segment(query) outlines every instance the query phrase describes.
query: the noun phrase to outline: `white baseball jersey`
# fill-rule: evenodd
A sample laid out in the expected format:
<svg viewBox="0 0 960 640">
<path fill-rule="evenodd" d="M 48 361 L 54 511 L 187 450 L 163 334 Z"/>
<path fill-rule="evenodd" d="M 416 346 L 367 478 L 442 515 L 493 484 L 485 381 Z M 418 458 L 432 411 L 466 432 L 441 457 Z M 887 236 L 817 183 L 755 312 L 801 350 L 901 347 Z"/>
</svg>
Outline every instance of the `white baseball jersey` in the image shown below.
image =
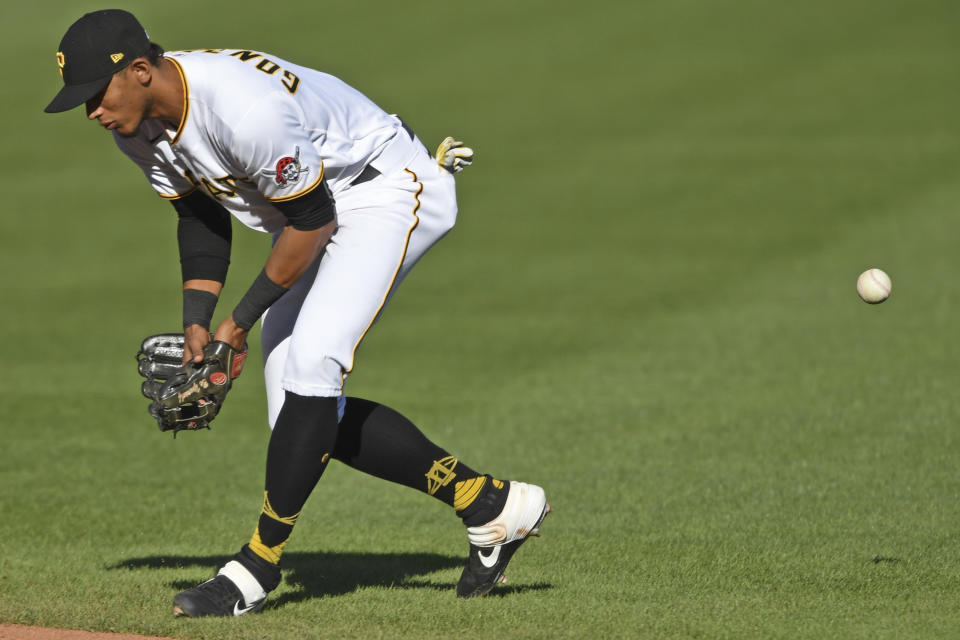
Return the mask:
<svg viewBox="0 0 960 640">
<path fill-rule="evenodd" d="M 119 148 L 139 165 L 160 197 L 175 199 L 201 188 L 249 228 L 275 233 L 288 222 L 276 205 L 291 203 L 322 187 L 322 178 L 333 195 L 348 187 L 370 161 L 381 152 L 398 132 L 399 119 L 388 114 L 359 92 L 333 76 L 285 61 L 275 56 L 247 50 L 213 49 L 166 53 L 180 73 L 185 96 L 184 116 L 175 130 L 158 120 L 145 120 L 134 138 L 114 137 Z"/>
<path fill-rule="evenodd" d="M 356 349 L 404 277 L 430 247 L 452 228 L 458 215 L 454 180 L 395 116 L 389 115 L 360 93 L 334 77 L 264 53 L 229 49 L 167 53 L 181 74 L 186 102 L 182 120 L 174 130 L 159 120 L 146 120 L 134 138 L 114 137 L 119 147 L 142 168 L 156 191 L 171 201 L 201 189 L 248 227 L 276 234 L 301 213 L 315 211 L 318 204 L 335 202 L 337 230 L 321 257 L 263 316 L 261 334 L 270 425 L 274 424 L 287 390 L 305 396 L 340 396 L 343 411 L 343 383 L 353 368 Z M 368 165 L 376 169 L 376 177 L 354 182 Z"/>
</svg>

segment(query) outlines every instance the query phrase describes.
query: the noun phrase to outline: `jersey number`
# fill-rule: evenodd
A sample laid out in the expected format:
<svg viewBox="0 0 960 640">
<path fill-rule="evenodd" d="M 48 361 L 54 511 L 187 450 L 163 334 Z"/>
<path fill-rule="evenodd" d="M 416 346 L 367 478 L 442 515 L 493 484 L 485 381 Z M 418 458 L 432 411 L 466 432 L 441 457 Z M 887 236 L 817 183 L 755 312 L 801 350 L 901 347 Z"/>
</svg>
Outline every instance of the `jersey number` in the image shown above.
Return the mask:
<svg viewBox="0 0 960 640">
<path fill-rule="evenodd" d="M 189 169 L 185 169 L 184 175 L 189 182 L 196 188 L 202 187 L 215 199 L 219 201 L 221 197 L 225 197 L 230 198 L 236 196 L 236 179 L 233 175 L 228 175 L 212 180 L 220 185 L 219 187 L 205 177 L 197 178 L 195 174 Z"/>
<path fill-rule="evenodd" d="M 224 188 L 217 188 L 211 181 L 204 177 L 200 179 L 204 187 L 211 196 L 218 200 L 222 197 L 230 198 L 236 196 L 236 190 L 235 177 L 228 175 L 223 177 L 214 179 L 214 181 Z"/>
</svg>

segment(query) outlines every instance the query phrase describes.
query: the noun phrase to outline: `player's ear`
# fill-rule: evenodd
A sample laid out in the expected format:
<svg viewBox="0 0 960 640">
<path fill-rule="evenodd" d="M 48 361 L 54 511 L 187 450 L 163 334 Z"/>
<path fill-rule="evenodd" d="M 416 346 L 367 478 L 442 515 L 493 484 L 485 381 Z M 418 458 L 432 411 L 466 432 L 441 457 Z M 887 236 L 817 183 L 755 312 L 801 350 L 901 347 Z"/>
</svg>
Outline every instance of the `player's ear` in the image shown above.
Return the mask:
<svg viewBox="0 0 960 640">
<path fill-rule="evenodd" d="M 153 68 L 146 57 L 140 57 L 135 59 L 134 59 L 128 67 L 129 71 L 140 85 L 146 86 L 150 84 L 152 77 Z"/>
</svg>

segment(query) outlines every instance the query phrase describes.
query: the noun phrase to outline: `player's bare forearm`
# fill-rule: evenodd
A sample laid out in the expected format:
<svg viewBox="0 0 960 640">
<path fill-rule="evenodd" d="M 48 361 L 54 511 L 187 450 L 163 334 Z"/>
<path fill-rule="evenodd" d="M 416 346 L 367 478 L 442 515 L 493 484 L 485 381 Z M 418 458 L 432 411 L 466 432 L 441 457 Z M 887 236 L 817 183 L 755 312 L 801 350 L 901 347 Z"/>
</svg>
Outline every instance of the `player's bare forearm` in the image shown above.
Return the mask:
<svg viewBox="0 0 960 640">
<path fill-rule="evenodd" d="M 183 287 L 184 290 L 191 289 L 207 291 L 215 295 L 219 296 L 224 283 L 213 280 L 197 279 L 192 279 L 184 282 Z"/>
<path fill-rule="evenodd" d="M 232 316 L 229 316 L 220 323 L 214 335 L 214 340 L 226 342 L 238 350 L 243 350 L 248 332 L 237 326 Z"/>
<path fill-rule="evenodd" d="M 336 221 L 332 221 L 326 225 L 315 230 L 303 231 L 287 226 L 280 235 L 269 256 L 265 268 L 267 276 L 276 284 L 288 288 L 294 284 L 313 262 L 327 244 L 336 228 Z"/>
</svg>

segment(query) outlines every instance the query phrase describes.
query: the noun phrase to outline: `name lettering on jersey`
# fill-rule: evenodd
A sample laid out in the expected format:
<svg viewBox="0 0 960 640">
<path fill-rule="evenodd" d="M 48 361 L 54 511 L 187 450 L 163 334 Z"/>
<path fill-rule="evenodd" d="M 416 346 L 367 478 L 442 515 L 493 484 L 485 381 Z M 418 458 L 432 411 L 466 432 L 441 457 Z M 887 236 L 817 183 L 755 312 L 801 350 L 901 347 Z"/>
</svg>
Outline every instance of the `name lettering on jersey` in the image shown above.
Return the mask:
<svg viewBox="0 0 960 640">
<path fill-rule="evenodd" d="M 262 59 L 255 67 L 260 70 L 269 75 L 273 74 L 281 68 L 275 63 L 268 59 Z"/>
<path fill-rule="evenodd" d="M 298 77 L 290 71 L 284 70 L 281 82 L 291 94 L 295 94 L 298 88 L 300 81 Z"/>
<path fill-rule="evenodd" d="M 237 51 L 230 54 L 229 55 L 233 57 L 236 57 L 242 61 L 245 62 L 258 57 L 261 57 L 261 54 L 252 51 L 246 50 Z"/>
<path fill-rule="evenodd" d="M 275 169 L 265 169 L 260 172 L 264 175 L 274 177 L 275 183 L 281 188 L 286 188 L 291 186 L 299 181 L 302 174 L 306 174 L 309 170 L 309 167 L 305 167 L 300 164 L 300 153 L 298 145 L 293 156 L 285 156 L 277 160 L 275 165 Z"/>
<path fill-rule="evenodd" d="M 239 50 L 228 54 L 229 56 L 234 57 L 243 62 L 246 62 L 258 58 L 262 58 L 256 65 L 257 69 L 262 71 L 268 75 L 272 75 L 282 68 L 273 61 L 263 57 L 260 53 L 248 50 Z M 295 74 L 287 70 L 283 70 L 281 83 L 287 90 L 291 94 L 295 94 L 299 86 L 300 80 Z"/>
</svg>

